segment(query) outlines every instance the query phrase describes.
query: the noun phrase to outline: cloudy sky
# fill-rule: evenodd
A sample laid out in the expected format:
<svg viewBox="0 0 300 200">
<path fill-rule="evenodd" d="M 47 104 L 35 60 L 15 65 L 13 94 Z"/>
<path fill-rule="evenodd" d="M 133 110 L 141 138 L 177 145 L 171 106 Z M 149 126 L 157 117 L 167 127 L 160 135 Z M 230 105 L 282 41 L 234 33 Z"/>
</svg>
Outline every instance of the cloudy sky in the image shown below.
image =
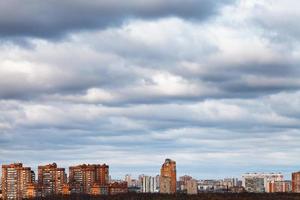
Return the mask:
<svg viewBox="0 0 300 200">
<path fill-rule="evenodd" d="M 22 162 L 26 165 L 34 167 L 55 161 L 62 167 L 83 163 L 109 163 L 112 177 L 123 177 L 127 172 L 135 175 L 143 173 L 151 175 L 157 174 L 164 159 L 168 157 L 177 161 L 178 175 L 189 174 L 199 178 L 215 178 L 229 176 L 239 176 L 245 172 L 262 171 L 283 172 L 288 180 L 290 172 L 300 170 L 300 67 L 300 17 L 298 0 L 129 0 L 63 0 L 0 0 L 0 163 Z"/>
</svg>

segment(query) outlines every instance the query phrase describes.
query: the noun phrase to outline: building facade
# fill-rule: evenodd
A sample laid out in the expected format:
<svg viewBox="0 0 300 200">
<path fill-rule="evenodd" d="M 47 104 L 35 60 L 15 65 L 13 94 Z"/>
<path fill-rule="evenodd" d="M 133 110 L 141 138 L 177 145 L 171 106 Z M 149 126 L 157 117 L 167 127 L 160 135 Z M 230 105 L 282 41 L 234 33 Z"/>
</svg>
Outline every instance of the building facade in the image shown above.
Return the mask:
<svg viewBox="0 0 300 200">
<path fill-rule="evenodd" d="M 90 165 L 82 164 L 84 165 L 73 166 L 69 167 L 69 182 L 71 193 L 82 193 L 91 194 L 92 192 L 91 190 L 94 185 L 95 184 L 100 186 L 104 186 L 109 184 L 109 166 L 105 164 L 101 165 Z"/>
<path fill-rule="evenodd" d="M 35 178 L 34 173 L 31 169 L 30 167 L 23 167 L 23 163 L 16 163 L 14 164 L 6 165 L 2 165 L 2 177 L 1 181 L 2 189 L 2 197 L 4 200 L 9 199 L 20 200 L 24 198 L 28 198 L 29 197 L 27 192 L 28 188 L 29 185 L 33 183 Z"/>
<path fill-rule="evenodd" d="M 176 193 L 176 162 L 171 160 L 172 159 L 166 159 L 161 168 L 160 183 L 160 193 L 167 193 L 169 194 Z"/>
<path fill-rule="evenodd" d="M 63 187 L 67 182 L 67 176 L 64 168 L 58 168 L 56 163 L 52 163 L 54 164 L 50 164 L 43 166 L 38 166 L 38 187 L 40 187 L 41 191 L 41 196 L 45 197 L 45 196 L 61 194 L 63 193 Z"/>
</svg>

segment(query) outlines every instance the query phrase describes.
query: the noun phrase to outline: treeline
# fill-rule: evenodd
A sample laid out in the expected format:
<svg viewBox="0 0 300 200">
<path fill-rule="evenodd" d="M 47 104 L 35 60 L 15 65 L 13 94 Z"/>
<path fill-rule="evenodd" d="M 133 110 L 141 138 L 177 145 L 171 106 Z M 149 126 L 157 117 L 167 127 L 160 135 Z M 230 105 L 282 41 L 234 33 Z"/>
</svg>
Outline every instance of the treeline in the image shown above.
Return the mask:
<svg viewBox="0 0 300 200">
<path fill-rule="evenodd" d="M 45 198 L 37 198 L 33 200 L 300 200 L 300 194 L 290 193 L 276 193 L 270 194 L 266 193 L 262 194 L 250 193 L 244 193 L 234 194 L 226 193 L 222 194 L 212 193 L 205 193 L 197 195 L 176 194 L 172 195 L 156 194 L 145 194 L 127 193 L 129 194 L 124 194 L 108 196 L 92 196 L 83 194 L 79 195 L 61 196 L 53 196 Z"/>
</svg>

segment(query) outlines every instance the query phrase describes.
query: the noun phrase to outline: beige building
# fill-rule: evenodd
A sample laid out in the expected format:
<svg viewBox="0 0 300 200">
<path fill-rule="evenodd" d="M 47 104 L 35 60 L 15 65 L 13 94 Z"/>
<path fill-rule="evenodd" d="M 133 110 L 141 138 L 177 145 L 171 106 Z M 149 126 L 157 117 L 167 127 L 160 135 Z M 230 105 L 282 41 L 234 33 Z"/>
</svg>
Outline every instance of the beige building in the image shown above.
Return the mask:
<svg viewBox="0 0 300 200">
<path fill-rule="evenodd" d="M 192 179 L 191 180 L 187 180 L 186 184 L 187 194 L 197 194 L 198 192 L 198 185 L 196 180 Z"/>
</svg>

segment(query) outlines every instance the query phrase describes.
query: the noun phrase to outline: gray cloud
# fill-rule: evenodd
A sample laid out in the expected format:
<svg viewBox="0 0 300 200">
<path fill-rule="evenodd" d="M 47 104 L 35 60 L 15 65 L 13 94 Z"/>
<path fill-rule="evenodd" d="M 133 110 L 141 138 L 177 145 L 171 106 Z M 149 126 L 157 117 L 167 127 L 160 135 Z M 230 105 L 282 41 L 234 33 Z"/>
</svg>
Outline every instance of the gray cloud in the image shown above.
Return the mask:
<svg viewBox="0 0 300 200">
<path fill-rule="evenodd" d="M 204 0 L 189 0 L 185 1 L 179 0 L 173 0 L 161 1 L 155 0 L 141 2 L 137 0 L 122 1 L 116 0 L 109 1 L 99 0 L 88 2 L 81 0 L 67 0 L 63 1 L 55 0 L 44 1 L 32 0 L 23 1 L 17 0 L 8 1 L 0 0 L 0 35 L 8 37 L 15 36 L 23 36 L 36 37 L 51 38 L 59 36 L 69 32 L 76 31 L 94 29 L 100 29 L 121 24 L 129 18 L 143 18 L 147 19 L 174 16 L 202 21 L 216 13 L 221 5 L 232 2 L 231 0 L 222 1 L 218 0 L 214 1 Z"/>
</svg>

